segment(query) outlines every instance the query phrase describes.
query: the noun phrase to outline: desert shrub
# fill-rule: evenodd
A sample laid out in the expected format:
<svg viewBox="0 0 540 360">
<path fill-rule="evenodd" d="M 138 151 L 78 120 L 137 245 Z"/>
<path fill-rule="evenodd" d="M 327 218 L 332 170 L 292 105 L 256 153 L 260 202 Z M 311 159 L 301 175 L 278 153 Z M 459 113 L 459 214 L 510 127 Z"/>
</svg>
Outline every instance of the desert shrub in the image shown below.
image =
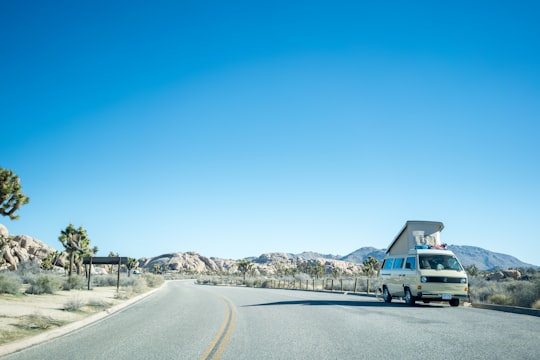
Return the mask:
<svg viewBox="0 0 540 360">
<path fill-rule="evenodd" d="M 4 344 L 7 344 L 15 341 L 25 336 L 25 332 L 22 330 L 16 330 L 11 329 L 7 330 L 0 330 L 0 346 Z"/>
<path fill-rule="evenodd" d="M 146 274 L 145 273 L 144 278 L 148 287 L 153 288 L 157 287 L 163 284 L 164 280 L 164 279 L 162 276 L 150 274 Z"/>
<path fill-rule="evenodd" d="M 296 283 L 300 282 L 305 283 L 305 281 L 311 279 L 311 276 L 307 274 L 303 273 L 299 273 L 294 276 L 294 278 L 296 281 Z"/>
<path fill-rule="evenodd" d="M 69 277 L 64 281 L 62 286 L 63 290 L 71 290 L 76 289 L 78 290 L 83 289 L 87 287 L 87 279 L 83 276 L 73 276 Z"/>
<path fill-rule="evenodd" d="M 512 305 L 513 303 L 512 297 L 508 294 L 494 294 L 490 296 L 489 295 L 488 301 L 493 304 L 500 305 Z"/>
<path fill-rule="evenodd" d="M 262 281 L 261 286 L 263 288 L 274 288 L 275 284 L 275 280 L 269 279 L 264 279 L 266 280 Z"/>
<path fill-rule="evenodd" d="M 18 294 L 21 290 L 22 281 L 20 277 L 15 274 L 9 273 L 0 273 L 0 293 L 11 294 Z"/>
<path fill-rule="evenodd" d="M 111 304 L 103 300 L 99 299 L 92 299 L 88 301 L 86 305 L 95 309 L 105 309 L 110 307 L 111 305 Z"/>
<path fill-rule="evenodd" d="M 96 275 L 98 276 L 93 276 L 91 277 L 93 286 L 100 287 L 117 286 L 117 276 L 115 275 Z"/>
<path fill-rule="evenodd" d="M 154 281 L 153 277 L 156 276 L 149 274 L 144 276 L 121 276 L 118 284 L 117 285 L 118 279 L 117 275 L 104 275 L 92 276 L 92 285 L 96 287 L 115 287 L 118 285 L 121 287 L 130 287 L 139 288 L 147 286 L 146 281 L 147 283 L 146 276 L 153 278 L 149 281 Z"/>
<path fill-rule="evenodd" d="M 525 307 L 532 307 L 536 300 L 540 300 L 540 279 L 524 280 L 517 280 L 509 279 L 502 281 L 491 281 L 481 277 L 469 277 L 471 301 L 473 302 L 501 304 Z M 496 296 L 502 294 L 506 297 Z"/>
<path fill-rule="evenodd" d="M 18 266 L 16 272 L 16 274 L 20 276 L 25 284 L 29 284 L 33 278 L 35 274 L 40 274 L 41 271 L 39 262 L 34 260 L 25 260 L 27 261 L 22 261 Z"/>
<path fill-rule="evenodd" d="M 147 280 L 143 277 L 136 277 L 131 280 L 127 286 L 122 286 L 120 292 L 115 295 L 116 298 L 121 299 L 127 299 L 138 294 L 144 293 L 144 292 L 148 291 L 149 286 L 147 284 Z"/>
<path fill-rule="evenodd" d="M 368 292 L 368 277 L 364 276 L 360 277 L 358 277 L 357 281 L 357 292 Z M 369 280 L 369 291 L 370 293 L 374 293 L 376 292 L 378 288 L 382 287 L 382 282 L 379 278 L 375 277 L 370 277 Z M 347 283 L 346 288 L 345 286 L 345 291 L 354 291 L 354 281 L 352 281 L 352 286 L 351 283 Z"/>
<path fill-rule="evenodd" d="M 52 294 L 61 289 L 61 279 L 57 276 L 49 274 L 43 274 L 39 275 L 32 279 L 32 281 L 26 291 L 27 294 Z"/>
<path fill-rule="evenodd" d="M 531 307 L 534 302 L 540 298 L 540 280 L 534 281 L 514 281 L 511 283 L 507 284 L 507 291 L 510 293 L 513 300 L 513 305 L 524 307 Z"/>
<path fill-rule="evenodd" d="M 354 291 L 355 280 L 353 279 L 343 279 L 341 283 L 341 279 L 338 279 L 337 283 L 339 287 L 339 289 L 340 291 L 342 287 L 343 289 L 343 291 L 350 292 Z M 365 280 L 364 280 L 360 282 L 365 282 Z"/>
<path fill-rule="evenodd" d="M 142 293 L 147 291 L 149 286 L 147 285 L 147 281 L 143 278 L 136 278 L 135 281 L 131 286 L 131 287 L 135 293 Z"/>
<path fill-rule="evenodd" d="M 490 303 L 489 298 L 495 294 L 506 293 L 506 287 L 504 283 L 500 282 L 491 281 L 481 277 L 470 277 L 469 280 L 470 295 L 472 303 Z"/>
<path fill-rule="evenodd" d="M 65 322 L 58 320 L 56 320 L 50 317 L 42 315 L 38 313 L 33 313 L 35 314 L 27 315 L 23 316 L 20 322 L 17 326 L 22 329 L 27 330 L 44 330 L 48 329 L 52 327 L 62 326 Z"/>
<path fill-rule="evenodd" d="M 129 277 L 121 277 L 120 280 L 120 286 L 136 286 L 138 280 L 135 276 L 131 276 Z"/>
<path fill-rule="evenodd" d="M 80 311 L 81 309 L 85 304 L 83 300 L 77 297 L 76 297 L 69 299 L 64 305 L 63 310 L 71 312 Z"/>
<path fill-rule="evenodd" d="M 122 292 L 117 292 L 114 297 L 119 300 L 126 300 L 134 296 L 134 292 L 132 288 L 126 288 L 121 291 Z"/>
</svg>

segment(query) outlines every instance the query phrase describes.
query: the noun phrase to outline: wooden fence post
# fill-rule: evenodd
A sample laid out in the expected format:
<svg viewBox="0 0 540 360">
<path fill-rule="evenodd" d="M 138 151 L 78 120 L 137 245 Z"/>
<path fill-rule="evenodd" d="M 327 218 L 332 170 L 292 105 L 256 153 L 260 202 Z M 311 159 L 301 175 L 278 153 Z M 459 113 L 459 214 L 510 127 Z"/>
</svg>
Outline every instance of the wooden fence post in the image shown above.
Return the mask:
<svg viewBox="0 0 540 360">
<path fill-rule="evenodd" d="M 118 266 L 117 283 L 117 293 L 119 293 L 120 274 L 121 261 L 121 257 L 119 257 L 118 260 Z"/>
<path fill-rule="evenodd" d="M 91 256 L 89 262 L 88 279 L 88 290 L 90 290 L 91 282 L 91 272 L 92 262 L 92 258 Z"/>
</svg>

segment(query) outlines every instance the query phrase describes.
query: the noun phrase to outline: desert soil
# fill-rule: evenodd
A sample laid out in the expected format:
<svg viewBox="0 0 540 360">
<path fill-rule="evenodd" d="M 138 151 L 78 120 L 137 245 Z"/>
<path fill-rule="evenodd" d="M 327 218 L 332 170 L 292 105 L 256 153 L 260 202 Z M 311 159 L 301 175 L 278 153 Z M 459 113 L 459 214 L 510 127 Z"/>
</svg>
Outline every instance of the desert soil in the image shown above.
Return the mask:
<svg viewBox="0 0 540 360">
<path fill-rule="evenodd" d="M 32 295 L 18 295 L 0 294 L 0 345 L 6 342 L 2 338 L 9 332 L 20 331 L 20 325 L 25 320 L 25 316 L 34 315 L 45 317 L 53 322 L 61 322 L 65 324 L 80 320 L 88 316 L 125 301 L 127 297 L 121 291 L 117 294 L 117 287 L 97 287 L 91 290 L 81 290 L 59 291 L 54 294 Z M 78 311 L 69 311 L 65 310 L 66 305 L 77 303 L 83 305 Z M 88 304 L 97 304 L 105 306 L 88 306 Z"/>
</svg>

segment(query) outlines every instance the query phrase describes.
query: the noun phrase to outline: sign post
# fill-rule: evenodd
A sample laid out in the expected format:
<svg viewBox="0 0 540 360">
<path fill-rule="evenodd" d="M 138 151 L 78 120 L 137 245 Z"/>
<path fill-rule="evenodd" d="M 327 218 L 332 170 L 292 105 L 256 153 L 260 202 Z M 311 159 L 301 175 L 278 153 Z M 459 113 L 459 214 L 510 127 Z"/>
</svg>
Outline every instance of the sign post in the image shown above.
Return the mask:
<svg viewBox="0 0 540 360">
<path fill-rule="evenodd" d="M 127 265 L 128 261 L 128 257 L 87 257 L 83 259 L 83 264 L 89 264 L 88 279 L 88 290 L 90 290 L 91 278 L 91 270 L 92 264 L 99 265 L 118 265 L 117 280 L 117 294 L 119 291 L 120 273 L 120 269 L 121 265 Z"/>
</svg>

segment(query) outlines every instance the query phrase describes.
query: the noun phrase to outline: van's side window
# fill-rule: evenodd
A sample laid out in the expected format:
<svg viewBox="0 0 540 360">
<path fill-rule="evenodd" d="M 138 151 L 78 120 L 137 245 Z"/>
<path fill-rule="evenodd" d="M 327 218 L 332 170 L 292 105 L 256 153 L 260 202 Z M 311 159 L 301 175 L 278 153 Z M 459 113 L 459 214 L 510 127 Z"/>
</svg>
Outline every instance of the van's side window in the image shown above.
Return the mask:
<svg viewBox="0 0 540 360">
<path fill-rule="evenodd" d="M 392 268 L 393 260 L 395 259 L 391 258 L 387 258 L 386 260 L 385 258 L 382 268 L 385 269 L 390 269 Z"/>
<path fill-rule="evenodd" d="M 396 258 L 393 265 L 393 268 L 396 269 L 402 268 L 403 264 L 403 260 L 405 259 L 402 258 Z"/>
<path fill-rule="evenodd" d="M 406 260 L 405 268 L 407 269 L 411 269 L 412 270 L 416 269 L 416 258 L 414 257 L 408 257 Z"/>
</svg>

